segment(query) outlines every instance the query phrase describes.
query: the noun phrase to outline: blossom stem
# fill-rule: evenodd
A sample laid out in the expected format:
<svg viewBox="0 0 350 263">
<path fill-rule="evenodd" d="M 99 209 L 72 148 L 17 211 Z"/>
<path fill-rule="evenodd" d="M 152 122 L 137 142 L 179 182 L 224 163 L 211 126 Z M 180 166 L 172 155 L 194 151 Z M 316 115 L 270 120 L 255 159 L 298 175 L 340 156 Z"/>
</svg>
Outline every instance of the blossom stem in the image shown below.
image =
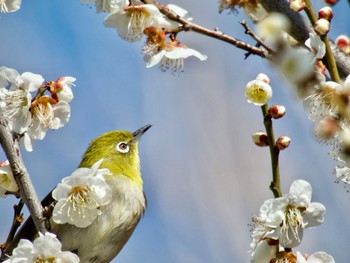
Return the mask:
<svg viewBox="0 0 350 263">
<path fill-rule="evenodd" d="M 35 226 L 38 231 L 42 233 L 46 233 L 47 229 L 48 223 L 42 212 L 43 210 L 42 206 L 38 198 L 28 173 L 25 167 L 20 151 L 19 146 L 18 139 L 14 137 L 9 128 L 8 123 L 3 114 L 0 111 L 0 143 L 5 153 L 8 160 L 15 179 L 18 185 L 20 194 L 29 210 L 30 214 L 33 219 Z"/>
<path fill-rule="evenodd" d="M 272 169 L 272 181 L 270 185 L 270 188 L 273 193 L 275 198 L 281 197 L 282 196 L 280 184 L 279 163 L 279 150 L 275 145 L 274 133 L 273 129 L 272 120 L 271 116 L 268 113 L 268 106 L 269 105 L 265 104 L 261 107 L 264 120 L 264 125 L 266 130 L 266 134 L 268 135 L 270 154 Z"/>
<path fill-rule="evenodd" d="M 327 68 L 330 74 L 332 80 L 338 83 L 340 83 L 340 79 L 336 62 L 331 49 L 330 43 L 328 39 L 327 35 L 323 35 L 321 36 L 320 36 L 322 41 L 325 43 L 326 51 L 325 57 Z M 305 6 L 304 10 L 307 15 L 309 20 L 312 25 L 314 25 L 317 20 L 317 18 L 312 6 L 310 0 L 305 0 Z"/>
<path fill-rule="evenodd" d="M 163 14 L 169 19 L 177 22 L 182 25 L 183 31 L 192 31 L 204 35 L 221 40 L 232 45 L 236 47 L 247 51 L 252 54 L 257 55 L 264 58 L 270 56 L 269 52 L 264 49 L 253 46 L 229 36 L 218 30 L 211 30 L 186 20 L 177 15 L 165 6 L 153 1 L 149 0 L 143 0 L 142 2 L 147 4 L 151 4 L 157 7 L 160 11 Z"/>
</svg>

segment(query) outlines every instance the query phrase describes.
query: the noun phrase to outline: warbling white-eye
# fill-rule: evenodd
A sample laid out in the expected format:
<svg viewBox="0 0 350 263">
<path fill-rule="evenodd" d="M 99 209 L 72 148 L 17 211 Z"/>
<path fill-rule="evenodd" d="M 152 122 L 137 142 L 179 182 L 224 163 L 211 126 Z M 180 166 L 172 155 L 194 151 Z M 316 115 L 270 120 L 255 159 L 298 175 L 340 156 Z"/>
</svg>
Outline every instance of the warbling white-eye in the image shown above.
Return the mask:
<svg viewBox="0 0 350 263">
<path fill-rule="evenodd" d="M 140 161 L 138 153 L 138 142 L 140 138 L 152 125 L 146 125 L 133 133 L 125 131 L 114 131 L 103 134 L 92 141 L 84 154 L 79 167 L 85 167 L 90 168 L 97 162 L 102 159 L 99 168 L 107 168 L 111 173 L 104 175 L 105 182 L 110 186 L 112 194 L 112 199 L 107 205 L 100 208 L 101 212 L 99 216 L 89 226 L 82 228 L 67 223 L 63 224 L 56 224 L 51 218 L 50 222 L 51 228 L 49 231 L 57 235 L 62 244 L 62 250 L 67 250 L 75 252 L 79 257 L 81 263 L 106 263 L 111 261 L 120 251 L 129 239 L 145 210 L 146 204 L 146 200 L 143 189 L 143 184 L 140 171 Z M 20 231 L 14 243 L 18 242 L 18 238 L 23 238 L 32 239 L 36 232 L 32 220 L 27 220 Z M 44 206 L 49 204 L 53 201 L 51 193 L 42 201 Z"/>
</svg>

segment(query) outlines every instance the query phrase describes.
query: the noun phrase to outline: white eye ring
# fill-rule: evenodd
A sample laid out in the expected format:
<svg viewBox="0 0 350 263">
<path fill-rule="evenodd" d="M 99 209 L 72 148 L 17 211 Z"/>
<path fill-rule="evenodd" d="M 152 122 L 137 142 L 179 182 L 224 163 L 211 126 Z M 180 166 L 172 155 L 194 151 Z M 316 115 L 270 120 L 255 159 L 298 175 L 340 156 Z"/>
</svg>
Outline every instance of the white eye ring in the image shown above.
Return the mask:
<svg viewBox="0 0 350 263">
<path fill-rule="evenodd" d="M 127 143 L 128 142 L 121 141 L 123 142 L 119 142 L 116 147 L 118 151 L 122 153 L 126 153 L 129 152 L 130 147 L 129 146 Z"/>
</svg>

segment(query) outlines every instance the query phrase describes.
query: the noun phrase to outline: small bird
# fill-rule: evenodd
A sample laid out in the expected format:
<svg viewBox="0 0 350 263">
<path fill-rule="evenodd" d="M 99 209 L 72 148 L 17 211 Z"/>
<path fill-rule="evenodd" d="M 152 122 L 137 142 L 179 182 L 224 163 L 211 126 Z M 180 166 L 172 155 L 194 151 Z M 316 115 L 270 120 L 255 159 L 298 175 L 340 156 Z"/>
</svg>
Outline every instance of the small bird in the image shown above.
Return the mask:
<svg viewBox="0 0 350 263">
<path fill-rule="evenodd" d="M 107 205 L 100 208 L 101 213 L 89 226 L 82 228 L 67 223 L 63 224 L 57 224 L 50 218 L 51 232 L 57 235 L 62 244 L 62 250 L 74 251 L 79 257 L 81 263 L 106 263 L 111 261 L 120 251 L 129 239 L 145 210 L 146 206 L 146 200 L 143 189 L 143 183 L 140 171 L 140 161 L 138 153 L 138 142 L 140 138 L 152 125 L 146 125 L 133 133 L 125 131 L 114 131 L 108 132 L 98 137 L 92 141 L 83 156 L 79 166 L 90 168 L 97 162 L 102 159 L 99 168 L 105 168 L 109 169 L 110 173 L 104 176 L 105 182 L 111 187 L 112 199 Z M 47 205 L 49 199 L 53 200 L 50 193 L 50 198 L 44 198 Z"/>
</svg>

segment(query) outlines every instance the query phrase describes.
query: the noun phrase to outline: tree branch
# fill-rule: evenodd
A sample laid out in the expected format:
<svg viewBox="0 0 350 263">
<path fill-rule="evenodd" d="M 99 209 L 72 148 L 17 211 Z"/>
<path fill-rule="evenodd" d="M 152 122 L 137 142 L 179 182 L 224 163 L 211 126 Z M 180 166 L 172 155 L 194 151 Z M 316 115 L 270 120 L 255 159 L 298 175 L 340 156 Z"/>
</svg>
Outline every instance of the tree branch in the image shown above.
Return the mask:
<svg viewBox="0 0 350 263">
<path fill-rule="evenodd" d="M 1 111 L 0 113 L 0 142 L 10 164 L 11 169 L 13 173 L 15 179 L 18 185 L 20 194 L 29 210 L 30 214 L 33 219 L 36 228 L 39 232 L 43 233 L 47 232 L 48 223 L 42 212 L 43 208 L 37 196 L 28 173 L 24 165 L 22 157 L 20 152 L 18 140 L 14 138 L 8 126 L 8 123 Z"/>
<path fill-rule="evenodd" d="M 269 53 L 265 50 L 248 44 L 242 41 L 236 39 L 221 32 L 217 30 L 211 30 L 196 24 L 188 21 L 182 18 L 170 10 L 165 6 L 157 3 L 150 0 L 143 0 L 142 2 L 156 6 L 160 11 L 163 14 L 169 19 L 177 22 L 182 25 L 184 31 L 191 31 L 195 32 L 214 38 L 218 39 L 235 46 L 236 47 L 248 51 L 249 53 L 263 57 L 268 57 Z"/>
</svg>

